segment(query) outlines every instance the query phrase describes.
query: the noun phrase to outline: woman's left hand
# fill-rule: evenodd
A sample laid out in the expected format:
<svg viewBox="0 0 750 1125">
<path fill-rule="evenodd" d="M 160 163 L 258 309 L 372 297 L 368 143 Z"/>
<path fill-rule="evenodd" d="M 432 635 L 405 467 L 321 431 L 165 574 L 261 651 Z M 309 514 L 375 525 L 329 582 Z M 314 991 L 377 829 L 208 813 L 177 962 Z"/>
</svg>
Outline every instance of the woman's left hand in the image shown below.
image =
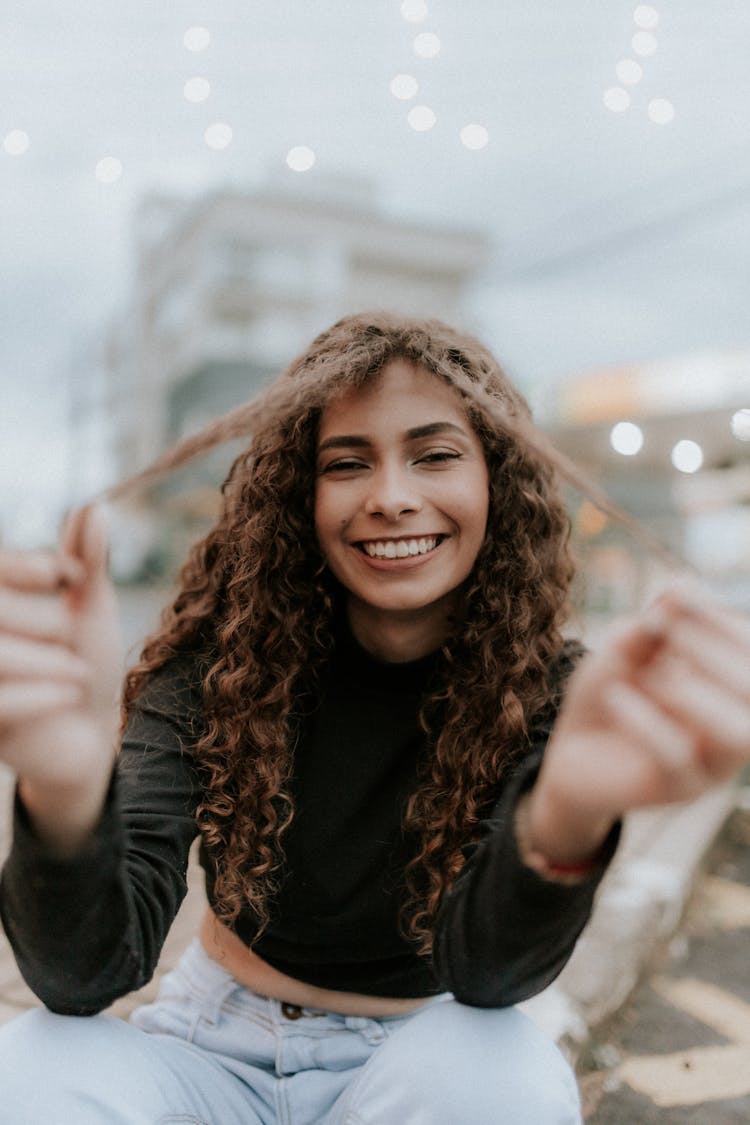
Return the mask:
<svg viewBox="0 0 750 1125">
<path fill-rule="evenodd" d="M 597 651 L 587 656 L 571 679 L 529 806 L 529 825 L 536 845 L 551 858 L 573 858 L 592 853 L 617 818 L 633 808 L 693 799 L 711 786 L 732 776 L 750 757 L 750 622 L 693 587 L 680 587 L 663 595 L 641 617 L 615 632 Z"/>
</svg>

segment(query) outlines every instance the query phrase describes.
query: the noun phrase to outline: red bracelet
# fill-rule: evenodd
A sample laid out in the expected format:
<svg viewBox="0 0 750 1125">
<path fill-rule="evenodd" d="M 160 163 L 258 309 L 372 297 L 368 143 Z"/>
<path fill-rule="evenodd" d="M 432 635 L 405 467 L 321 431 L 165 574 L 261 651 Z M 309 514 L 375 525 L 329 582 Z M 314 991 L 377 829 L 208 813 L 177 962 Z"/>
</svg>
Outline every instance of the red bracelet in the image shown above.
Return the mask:
<svg viewBox="0 0 750 1125">
<path fill-rule="evenodd" d="M 528 833 L 528 795 L 524 795 L 519 802 L 516 810 L 515 825 L 516 838 L 519 854 L 524 864 L 543 878 L 564 884 L 574 884 L 589 876 L 598 866 L 600 859 L 600 851 L 588 859 L 576 862 L 552 861 L 539 851 L 529 846 Z"/>
</svg>

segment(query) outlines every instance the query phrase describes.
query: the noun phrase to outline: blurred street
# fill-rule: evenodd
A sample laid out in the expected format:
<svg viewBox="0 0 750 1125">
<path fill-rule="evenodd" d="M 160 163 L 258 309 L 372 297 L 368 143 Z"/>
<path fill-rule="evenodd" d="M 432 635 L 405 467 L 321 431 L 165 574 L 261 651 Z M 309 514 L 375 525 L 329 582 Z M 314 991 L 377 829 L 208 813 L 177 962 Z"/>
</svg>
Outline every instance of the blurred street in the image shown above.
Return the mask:
<svg viewBox="0 0 750 1125">
<path fill-rule="evenodd" d="M 750 810 L 740 807 L 734 812 L 710 852 L 679 932 L 656 956 L 650 973 L 609 1025 L 599 1029 L 578 1067 L 587 1125 L 745 1125 L 750 1119 L 750 975 L 747 970 L 750 927 Z"/>
</svg>

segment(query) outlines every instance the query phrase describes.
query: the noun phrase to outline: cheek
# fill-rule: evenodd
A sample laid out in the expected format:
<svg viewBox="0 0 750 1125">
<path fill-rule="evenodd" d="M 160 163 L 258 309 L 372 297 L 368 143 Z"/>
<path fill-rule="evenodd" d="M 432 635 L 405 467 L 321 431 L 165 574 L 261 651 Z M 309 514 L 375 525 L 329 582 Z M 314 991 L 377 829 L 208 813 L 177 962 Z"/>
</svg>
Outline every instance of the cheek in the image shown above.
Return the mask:
<svg viewBox="0 0 750 1125">
<path fill-rule="evenodd" d="M 344 526 L 347 518 L 341 508 L 341 504 L 336 502 L 325 487 L 319 487 L 316 491 L 314 505 L 314 523 L 316 535 L 321 549 L 325 552 L 332 539 Z"/>
<path fill-rule="evenodd" d="M 315 533 L 319 543 L 322 547 L 325 536 L 326 516 L 325 507 L 325 503 L 319 488 L 316 488 L 314 500 L 313 515 Z"/>
<path fill-rule="evenodd" d="M 489 481 L 486 473 L 477 473 L 475 477 L 465 483 L 460 510 L 463 514 L 463 521 L 472 538 L 482 542 L 486 532 L 490 508 Z"/>
</svg>

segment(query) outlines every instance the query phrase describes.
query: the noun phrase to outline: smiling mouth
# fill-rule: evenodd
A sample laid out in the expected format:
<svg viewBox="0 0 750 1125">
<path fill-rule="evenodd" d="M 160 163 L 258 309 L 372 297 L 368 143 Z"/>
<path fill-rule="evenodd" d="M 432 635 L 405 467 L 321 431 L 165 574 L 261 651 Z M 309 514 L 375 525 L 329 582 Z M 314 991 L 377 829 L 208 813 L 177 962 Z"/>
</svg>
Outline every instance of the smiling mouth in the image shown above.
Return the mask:
<svg viewBox="0 0 750 1125">
<path fill-rule="evenodd" d="M 389 559 L 413 557 L 426 554 L 432 551 L 445 539 L 444 535 L 398 539 L 360 541 L 356 545 L 357 549 L 372 558 L 384 558 Z"/>
</svg>

